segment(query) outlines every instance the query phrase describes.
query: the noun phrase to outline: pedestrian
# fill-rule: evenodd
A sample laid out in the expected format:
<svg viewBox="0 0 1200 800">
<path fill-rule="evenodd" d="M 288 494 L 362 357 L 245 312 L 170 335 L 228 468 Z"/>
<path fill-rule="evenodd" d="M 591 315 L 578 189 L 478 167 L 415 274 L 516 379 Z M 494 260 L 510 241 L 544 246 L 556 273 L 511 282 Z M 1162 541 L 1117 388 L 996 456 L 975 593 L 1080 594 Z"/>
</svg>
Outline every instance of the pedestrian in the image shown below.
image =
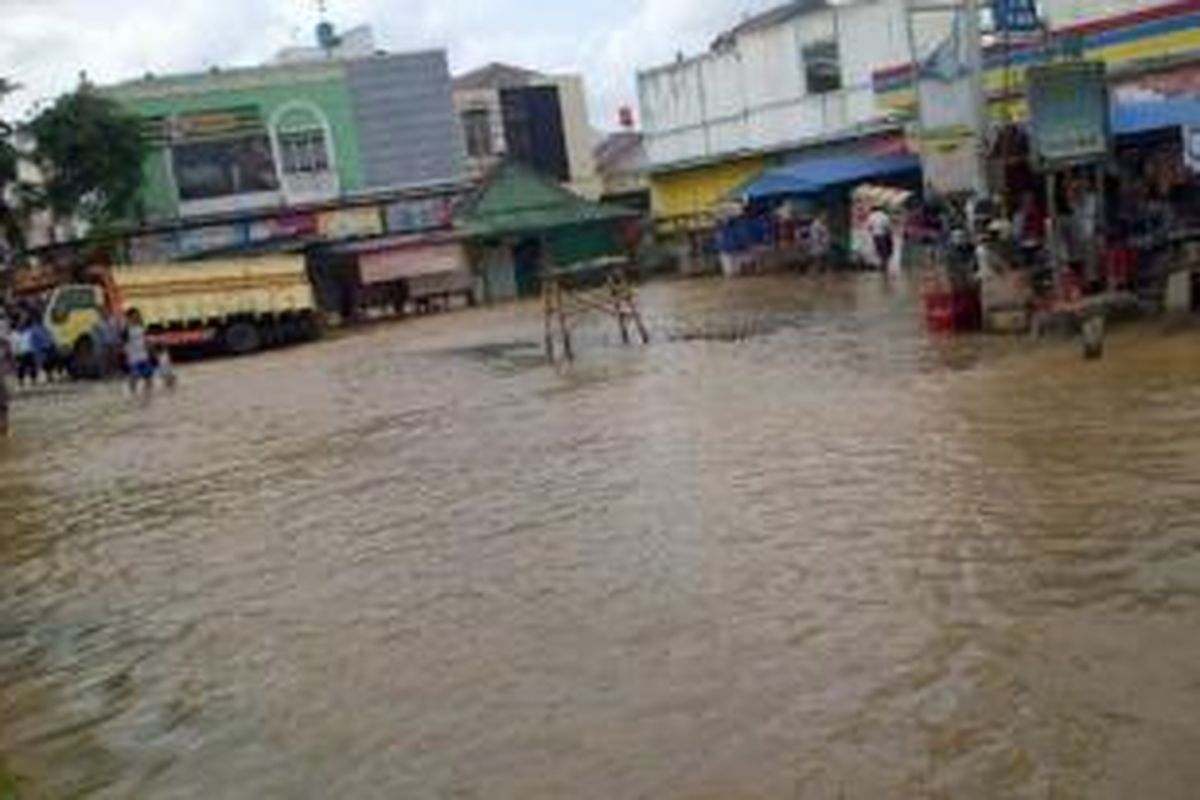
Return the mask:
<svg viewBox="0 0 1200 800">
<path fill-rule="evenodd" d="M 157 374 L 162 381 L 164 388 L 169 391 L 173 391 L 177 384 L 177 379 L 170 354 L 169 349 L 160 345 L 154 348 L 154 363 Z"/>
<path fill-rule="evenodd" d="M 32 326 L 26 312 L 21 318 L 16 329 L 11 336 L 11 347 L 16 366 L 18 385 L 24 387 L 27 379 L 31 385 L 36 385 L 39 372 L 32 336 Z"/>
<path fill-rule="evenodd" d="M 818 272 L 823 273 L 828 269 L 832 244 L 831 234 L 823 212 L 816 215 L 809 227 L 809 247 L 813 265 Z"/>
<path fill-rule="evenodd" d="M 96 346 L 97 366 L 101 378 L 106 378 L 119 371 L 121 336 L 118 324 L 111 310 L 106 307 L 101 310 L 99 319 L 93 328 L 92 336 Z"/>
<path fill-rule="evenodd" d="M 33 350 L 36 370 L 44 374 L 47 383 L 52 382 L 55 378 L 59 368 L 59 361 L 56 343 L 51 333 L 39 316 L 34 316 L 30 325 L 30 344 Z"/>
<path fill-rule="evenodd" d="M 886 272 L 889 270 L 895 250 L 894 233 L 892 222 L 890 216 L 882 206 L 876 206 L 868 217 L 866 223 L 868 233 L 871 238 L 880 267 Z"/>
<path fill-rule="evenodd" d="M 137 394 L 139 384 L 143 385 L 145 394 L 149 395 L 153 388 L 152 382 L 155 371 L 148 347 L 144 324 L 139 310 L 135 308 L 128 310 L 124 335 L 124 349 L 129 389 L 132 394 Z"/>
<path fill-rule="evenodd" d="M 4 312 L 0 308 L 0 438 L 7 437 L 9 430 L 9 415 L 10 401 L 7 383 L 7 376 L 13 365 L 13 358 L 10 346 L 10 333 L 8 319 Z"/>
</svg>

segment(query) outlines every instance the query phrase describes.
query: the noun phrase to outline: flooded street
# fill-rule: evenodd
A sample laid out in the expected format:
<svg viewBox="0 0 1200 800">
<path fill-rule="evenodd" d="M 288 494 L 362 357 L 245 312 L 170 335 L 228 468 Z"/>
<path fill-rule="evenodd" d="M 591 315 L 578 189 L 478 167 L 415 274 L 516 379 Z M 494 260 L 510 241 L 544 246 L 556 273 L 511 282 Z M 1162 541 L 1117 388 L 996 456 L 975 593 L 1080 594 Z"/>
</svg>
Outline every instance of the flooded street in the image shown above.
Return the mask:
<svg viewBox="0 0 1200 800">
<path fill-rule="evenodd" d="M 982 338 L 945 341 L 924 334 L 907 293 L 870 277 L 813 281 L 785 278 L 653 284 L 642 297 L 655 342 L 647 349 L 621 349 L 613 329 L 585 330 L 576 367 L 556 373 L 539 358 L 540 308 L 530 305 L 422 319 L 300 349 L 183 368 L 180 391 L 141 408 L 116 386 L 65 387 L 17 401 L 12 439 L 0 444 L 0 760 L 35 798 L 722 798 L 1192 798 L 1200 775 L 1200 334 L 1134 326 L 1113 334 L 1104 362 L 1084 364 L 1075 345 Z"/>
</svg>

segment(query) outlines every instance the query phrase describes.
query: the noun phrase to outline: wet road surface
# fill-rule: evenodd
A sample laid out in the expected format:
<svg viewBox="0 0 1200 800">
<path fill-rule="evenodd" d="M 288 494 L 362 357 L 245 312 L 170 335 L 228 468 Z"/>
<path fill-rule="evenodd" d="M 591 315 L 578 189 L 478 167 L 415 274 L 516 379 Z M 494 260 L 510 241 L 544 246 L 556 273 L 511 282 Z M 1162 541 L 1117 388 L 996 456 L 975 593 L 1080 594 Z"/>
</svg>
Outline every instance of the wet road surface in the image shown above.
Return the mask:
<svg viewBox="0 0 1200 800">
<path fill-rule="evenodd" d="M 946 342 L 924 335 L 906 294 L 871 277 L 813 281 L 791 278 L 654 284 L 643 297 L 656 342 L 648 349 L 621 349 L 613 329 L 585 331 L 578 366 L 558 373 L 540 362 L 538 308 L 521 306 L 420 320 L 297 350 L 184 368 L 179 391 L 142 407 L 113 386 L 54 389 L 16 403 L 13 439 L 0 444 L 0 759 L 29 797 L 286 798 L 1192 798 L 1200 781 L 1200 355 L 1200 334 L 1149 326 L 1116 332 L 1103 363 L 1084 364 L 1074 346 L 982 338 Z"/>
</svg>

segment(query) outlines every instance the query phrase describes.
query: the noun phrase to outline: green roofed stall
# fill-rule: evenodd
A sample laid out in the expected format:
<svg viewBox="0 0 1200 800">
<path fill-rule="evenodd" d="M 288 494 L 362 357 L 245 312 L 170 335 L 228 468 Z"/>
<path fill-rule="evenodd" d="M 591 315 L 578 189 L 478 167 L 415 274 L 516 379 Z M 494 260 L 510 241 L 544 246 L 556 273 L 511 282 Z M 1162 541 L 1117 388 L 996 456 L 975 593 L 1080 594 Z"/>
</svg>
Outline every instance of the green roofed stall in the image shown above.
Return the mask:
<svg viewBox="0 0 1200 800">
<path fill-rule="evenodd" d="M 459 227 L 480 251 L 491 251 L 482 258 L 484 282 L 498 285 L 508 285 L 502 274 L 506 266 L 506 258 L 493 255 L 498 251 L 512 256 L 508 266 L 514 273 L 515 292 L 484 290 L 494 300 L 510 294 L 527 296 L 538 292 L 540 270 L 547 266 L 558 270 L 622 253 L 619 223 L 638 218 L 641 214 L 633 210 L 589 201 L 576 195 L 524 165 L 507 161 L 496 168 L 458 214 Z"/>
</svg>

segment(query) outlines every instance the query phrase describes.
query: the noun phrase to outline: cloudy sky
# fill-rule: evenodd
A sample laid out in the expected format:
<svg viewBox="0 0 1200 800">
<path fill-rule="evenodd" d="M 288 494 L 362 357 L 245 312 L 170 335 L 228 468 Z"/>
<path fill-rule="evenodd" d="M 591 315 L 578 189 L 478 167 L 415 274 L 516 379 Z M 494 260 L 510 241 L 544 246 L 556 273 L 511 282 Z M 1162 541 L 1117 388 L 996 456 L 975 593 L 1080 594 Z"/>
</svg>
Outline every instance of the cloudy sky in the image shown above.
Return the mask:
<svg viewBox="0 0 1200 800">
<path fill-rule="evenodd" d="M 461 71 L 496 60 L 548 71 L 581 71 L 587 77 L 594 123 L 610 128 L 621 104 L 635 105 L 635 70 L 670 60 L 679 49 L 691 54 L 745 14 L 777 4 L 777 0 L 328 0 L 329 16 L 343 29 L 365 21 L 373 24 L 379 46 L 392 50 L 445 46 L 449 51 L 452 69 Z M 309 43 L 318 14 L 315 0 L 0 0 L 0 74 L 23 84 L 26 89 L 0 106 L 3 114 L 21 115 L 42 100 L 74 86 L 83 70 L 98 84 L 153 73 L 260 63 L 285 46 Z"/>
</svg>

